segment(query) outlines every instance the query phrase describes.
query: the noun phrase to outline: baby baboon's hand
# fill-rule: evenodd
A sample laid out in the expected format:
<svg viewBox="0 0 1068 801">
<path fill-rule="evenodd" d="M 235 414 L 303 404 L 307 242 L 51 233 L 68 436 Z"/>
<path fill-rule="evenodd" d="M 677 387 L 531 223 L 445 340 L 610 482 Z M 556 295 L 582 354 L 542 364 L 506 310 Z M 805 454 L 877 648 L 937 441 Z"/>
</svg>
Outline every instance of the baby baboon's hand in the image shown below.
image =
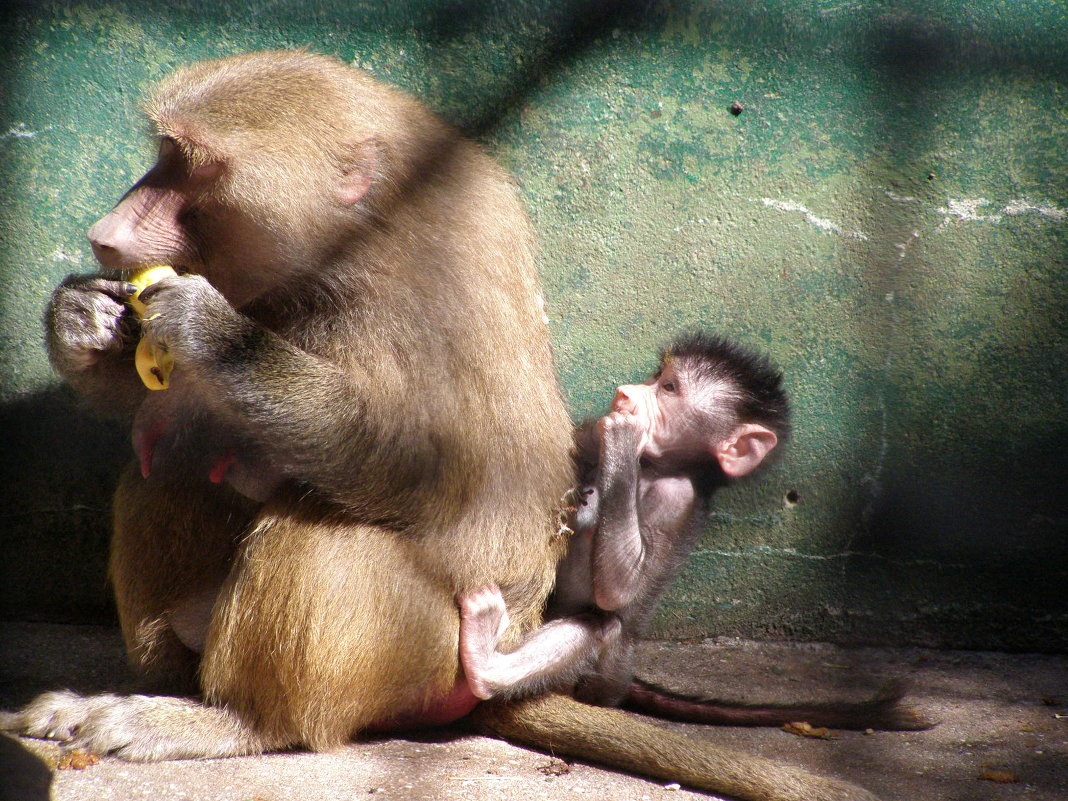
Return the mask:
<svg viewBox="0 0 1068 801">
<path fill-rule="evenodd" d="M 600 420 L 599 425 L 603 451 L 620 457 L 628 455 L 635 457 L 640 454 L 645 445 L 646 428 L 641 418 L 636 415 L 618 412 L 611 412 Z"/>
</svg>

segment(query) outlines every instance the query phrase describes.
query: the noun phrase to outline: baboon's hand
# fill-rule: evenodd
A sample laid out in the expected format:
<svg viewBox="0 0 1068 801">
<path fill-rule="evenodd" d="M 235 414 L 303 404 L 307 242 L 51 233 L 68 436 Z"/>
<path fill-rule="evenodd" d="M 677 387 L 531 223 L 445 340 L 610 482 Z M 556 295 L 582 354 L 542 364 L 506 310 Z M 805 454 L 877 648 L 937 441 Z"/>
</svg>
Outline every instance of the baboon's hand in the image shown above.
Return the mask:
<svg viewBox="0 0 1068 801">
<path fill-rule="evenodd" d="M 611 412 L 599 420 L 602 440 L 602 451 L 604 455 L 609 455 L 616 458 L 636 458 L 644 446 L 646 427 L 641 418 L 636 415 L 617 412 Z"/>
<path fill-rule="evenodd" d="M 163 279 L 144 289 L 138 298 L 145 303 L 142 326 L 144 337 L 170 354 L 178 365 L 196 370 L 212 365 L 234 339 L 242 318 L 206 279 L 197 275 L 184 275 Z"/>
<path fill-rule="evenodd" d="M 71 275 L 54 291 L 46 315 L 47 338 L 50 358 L 55 370 L 67 379 L 90 368 L 106 354 L 120 352 L 135 345 L 137 340 L 137 324 L 123 301 L 132 293 L 127 282 L 107 280 L 96 276 L 83 276 Z"/>
<path fill-rule="evenodd" d="M 18 712 L 0 714 L 0 729 L 34 737 L 61 740 L 67 750 L 80 749 L 96 755 L 111 754 L 130 761 L 156 761 L 168 759 L 220 757 L 259 752 L 262 748 L 256 738 L 224 709 L 203 706 L 188 699 L 138 695 L 124 696 L 110 695 L 82 696 L 69 691 L 44 693 Z"/>
<path fill-rule="evenodd" d="M 0 730 L 13 732 L 33 737 L 66 741 L 71 739 L 90 712 L 90 699 L 68 691 L 44 693 L 18 712 L 0 712 Z"/>
</svg>

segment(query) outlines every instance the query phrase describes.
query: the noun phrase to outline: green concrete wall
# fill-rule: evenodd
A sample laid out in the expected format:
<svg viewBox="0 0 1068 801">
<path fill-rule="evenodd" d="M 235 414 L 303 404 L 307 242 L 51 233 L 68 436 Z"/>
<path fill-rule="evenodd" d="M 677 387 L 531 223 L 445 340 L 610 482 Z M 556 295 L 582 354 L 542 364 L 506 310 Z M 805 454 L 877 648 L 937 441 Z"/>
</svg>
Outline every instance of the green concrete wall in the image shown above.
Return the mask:
<svg viewBox="0 0 1068 801">
<path fill-rule="evenodd" d="M 538 230 L 550 323 L 564 385 L 576 416 L 603 409 L 615 384 L 643 376 L 663 338 L 682 327 L 711 327 L 767 349 L 785 370 L 796 407 L 796 434 L 784 459 L 765 476 L 722 494 L 706 534 L 658 617 L 657 634 L 674 636 L 732 635 L 1055 650 L 1068 648 L 1068 126 L 1068 7 L 1059 0 L 665 2 L 249 0 L 243 2 L 91 2 L 19 3 L 4 16 L 0 116 L 0 445 L 4 450 L 0 479 L 0 616 L 90 621 L 110 615 L 104 574 L 109 486 L 128 451 L 127 434 L 82 416 L 50 373 L 41 343 L 40 315 L 52 287 L 68 272 L 94 269 L 84 232 L 151 160 L 135 104 L 148 85 L 178 63 L 256 48 L 311 45 L 407 88 L 486 143 L 516 173 Z"/>
</svg>

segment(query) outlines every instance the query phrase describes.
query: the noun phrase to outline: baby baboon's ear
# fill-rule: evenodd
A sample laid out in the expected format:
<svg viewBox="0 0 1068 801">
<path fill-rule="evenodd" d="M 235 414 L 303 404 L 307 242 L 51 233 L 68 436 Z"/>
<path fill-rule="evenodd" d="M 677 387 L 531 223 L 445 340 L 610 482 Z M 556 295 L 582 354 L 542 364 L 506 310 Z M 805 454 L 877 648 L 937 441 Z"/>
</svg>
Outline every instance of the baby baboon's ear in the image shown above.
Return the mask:
<svg viewBox="0 0 1068 801">
<path fill-rule="evenodd" d="M 777 435 L 769 429 L 757 424 L 747 423 L 735 427 L 727 437 L 713 446 L 713 453 L 725 475 L 732 478 L 745 476 L 757 468 L 778 442 Z"/>
</svg>

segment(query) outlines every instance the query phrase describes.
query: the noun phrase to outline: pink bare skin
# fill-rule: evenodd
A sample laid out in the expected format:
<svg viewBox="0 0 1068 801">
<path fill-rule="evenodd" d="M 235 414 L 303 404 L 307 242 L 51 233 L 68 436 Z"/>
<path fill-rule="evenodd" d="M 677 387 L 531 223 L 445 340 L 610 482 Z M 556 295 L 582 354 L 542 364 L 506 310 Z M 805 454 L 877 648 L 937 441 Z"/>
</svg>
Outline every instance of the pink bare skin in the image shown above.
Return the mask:
<svg viewBox="0 0 1068 801">
<path fill-rule="evenodd" d="M 403 712 L 371 725 L 367 730 L 371 733 L 384 733 L 442 726 L 451 724 L 469 715 L 482 700 L 473 693 L 467 681 L 461 677 L 449 693 L 422 710 Z"/>
</svg>

